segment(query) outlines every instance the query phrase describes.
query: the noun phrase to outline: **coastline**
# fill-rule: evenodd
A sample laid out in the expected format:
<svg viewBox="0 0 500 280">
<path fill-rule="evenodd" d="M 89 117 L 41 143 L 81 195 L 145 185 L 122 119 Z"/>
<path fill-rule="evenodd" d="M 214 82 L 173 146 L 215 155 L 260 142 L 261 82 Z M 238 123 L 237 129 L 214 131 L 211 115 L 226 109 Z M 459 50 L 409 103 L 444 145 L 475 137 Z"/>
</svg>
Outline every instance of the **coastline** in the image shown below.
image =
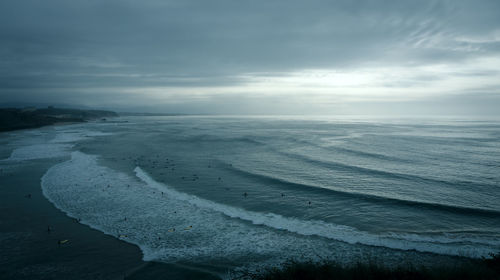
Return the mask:
<svg viewBox="0 0 500 280">
<path fill-rule="evenodd" d="M 0 225 L 2 254 L 0 274 L 7 279 L 31 279 L 38 278 L 69 279 L 73 278 L 86 279 L 122 279 L 126 275 L 141 268 L 144 264 L 141 251 L 137 247 L 80 224 L 57 209 L 43 196 L 40 186 L 40 179 L 50 166 L 57 163 L 53 160 L 38 160 L 34 162 L 26 163 L 12 171 L 2 169 L 0 176 L 1 221 Z M 68 240 L 65 244 L 58 245 L 58 240 Z"/>
<path fill-rule="evenodd" d="M 10 108 L 0 109 L 0 132 L 17 131 L 17 130 L 41 128 L 46 126 L 63 124 L 68 123 L 81 123 L 102 118 L 117 117 L 117 113 L 111 111 L 93 110 L 64 109 L 59 108 L 49 107 L 45 109 L 29 108 L 22 109 Z"/>
<path fill-rule="evenodd" d="M 0 257 L 0 275 L 6 275 L 7 279 L 59 278 L 98 279 L 156 279 L 160 278 L 173 279 L 213 279 L 214 277 L 203 271 L 201 267 L 185 266 L 181 264 L 169 264 L 152 261 L 142 261 L 142 251 L 134 245 L 81 224 L 58 209 L 43 195 L 40 180 L 50 167 L 62 161 L 67 161 L 65 157 L 48 159 L 37 159 L 3 165 L 0 175 L 0 221 L 0 245 L 6 249 Z M 0 156 L 10 154 L 9 147 L 1 147 Z M 58 240 L 70 240 L 64 244 L 58 245 Z M 111 160 L 111 165 L 121 165 Z M 47 233 L 47 226 L 51 226 L 51 231 Z M 10 170 L 9 165 L 16 168 Z"/>
<path fill-rule="evenodd" d="M 46 159 L 27 162 L 23 162 L 23 166 L 11 170 L 2 166 L 0 174 L 0 245 L 2 252 L 0 259 L 0 278 L 11 279 L 149 279 L 153 278 L 178 279 L 217 279 L 212 276 L 192 269 L 172 264 L 142 261 L 142 251 L 135 245 L 126 242 L 79 223 L 58 209 L 46 199 L 40 186 L 40 179 L 50 167 L 59 162 L 54 159 Z M 69 240 L 63 244 L 57 244 L 61 240 Z"/>
</svg>

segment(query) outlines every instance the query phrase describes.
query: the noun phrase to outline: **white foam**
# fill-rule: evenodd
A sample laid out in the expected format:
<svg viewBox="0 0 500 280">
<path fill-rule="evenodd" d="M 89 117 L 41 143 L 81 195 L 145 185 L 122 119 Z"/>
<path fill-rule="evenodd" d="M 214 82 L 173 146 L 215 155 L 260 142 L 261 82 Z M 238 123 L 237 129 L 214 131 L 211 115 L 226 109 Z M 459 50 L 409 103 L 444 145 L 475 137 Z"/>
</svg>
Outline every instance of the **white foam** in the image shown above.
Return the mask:
<svg viewBox="0 0 500 280">
<path fill-rule="evenodd" d="M 145 260 L 159 260 L 169 262 L 183 260 L 198 261 L 217 259 L 240 265 L 252 262 L 267 263 L 279 263 L 289 258 L 337 258 L 344 259 L 348 256 L 358 255 L 382 254 L 389 251 L 381 247 L 371 247 L 347 244 L 364 244 L 406 250 L 413 249 L 418 251 L 457 255 L 482 256 L 494 251 L 492 246 L 484 243 L 473 243 L 457 238 L 454 242 L 411 238 L 407 238 L 400 234 L 381 236 L 360 231 L 354 228 L 317 221 L 306 221 L 285 217 L 271 213 L 258 213 L 214 202 L 181 192 L 154 180 L 139 167 L 134 170 L 138 178 L 98 165 L 96 156 L 87 155 L 80 152 L 73 152 L 70 160 L 53 166 L 42 178 L 42 187 L 44 195 L 57 207 L 71 216 L 80 218 L 81 222 L 106 233 L 138 245 L 143 251 Z M 411 252 L 391 251 L 388 258 L 399 258 L 398 254 L 414 254 Z M 190 230 L 183 230 L 191 225 Z M 168 232 L 175 227 L 175 232 Z"/>
<path fill-rule="evenodd" d="M 71 143 L 83 140 L 86 137 L 82 134 L 84 133 L 76 132 L 66 132 L 62 133 L 58 133 L 54 138 L 55 139 L 50 140 L 50 143 Z"/>
<path fill-rule="evenodd" d="M 45 138 L 46 134 L 38 131 L 27 131 L 20 135 L 27 135 L 12 145 L 19 146 L 19 147 L 13 150 L 8 159 L 1 160 L 5 162 L 12 161 L 22 161 L 40 159 L 45 159 L 69 156 L 74 144 L 80 141 L 96 137 L 112 135 L 112 133 L 108 133 L 83 129 L 75 129 L 73 126 L 71 129 L 65 128 L 59 128 L 55 129 L 56 133 L 55 137 L 48 141 Z"/>
<path fill-rule="evenodd" d="M 8 161 L 19 161 L 39 159 L 53 158 L 67 156 L 73 145 L 67 144 L 51 144 L 43 143 L 33 145 L 23 146 L 12 151 L 11 156 L 5 160 Z"/>
<path fill-rule="evenodd" d="M 360 231 L 351 227 L 329 223 L 321 221 L 310 220 L 306 221 L 287 217 L 271 213 L 261 213 L 248 211 L 202 199 L 197 197 L 176 191 L 164 184 L 158 183 L 142 170 L 138 166 L 135 170 L 138 177 L 150 186 L 164 191 L 170 195 L 194 205 L 198 207 L 210 209 L 224 214 L 232 218 L 237 218 L 251 222 L 256 225 L 264 225 L 276 229 L 284 230 L 306 236 L 318 236 L 354 244 L 359 243 L 374 246 L 380 246 L 394 249 L 413 250 L 442 254 L 468 256 L 474 257 L 485 256 L 496 251 L 492 247 L 500 248 L 500 238 L 494 238 L 485 239 L 472 234 L 454 234 L 448 233 L 439 235 L 425 236 L 425 235 L 393 233 L 378 235 Z"/>
<path fill-rule="evenodd" d="M 276 231 L 267 227 L 256 226 L 238 219 L 229 218 L 221 213 L 205 207 L 199 207 L 180 198 L 176 194 L 190 198 L 187 194 L 166 192 L 162 195 L 160 191 L 131 176 L 97 165 L 97 157 L 84 154 L 80 152 L 73 152 L 71 160 L 53 166 L 42 178 L 42 189 L 45 196 L 57 207 L 72 217 L 79 218 L 81 222 L 101 231 L 139 246 L 143 252 L 145 260 L 157 260 L 171 262 L 182 260 L 205 262 L 210 259 L 241 265 L 249 266 L 255 263 L 278 264 L 290 257 L 302 257 L 307 255 L 311 258 L 353 255 L 352 248 L 342 243 L 308 238 Z M 168 232 L 175 227 L 175 232 Z M 183 229 L 192 226 L 188 231 Z"/>
<path fill-rule="evenodd" d="M 56 134 L 55 138 L 50 141 L 50 143 L 72 143 L 84 140 L 90 138 L 104 136 L 113 135 L 112 133 L 108 133 L 95 131 L 81 130 L 61 130 L 60 132 Z"/>
</svg>

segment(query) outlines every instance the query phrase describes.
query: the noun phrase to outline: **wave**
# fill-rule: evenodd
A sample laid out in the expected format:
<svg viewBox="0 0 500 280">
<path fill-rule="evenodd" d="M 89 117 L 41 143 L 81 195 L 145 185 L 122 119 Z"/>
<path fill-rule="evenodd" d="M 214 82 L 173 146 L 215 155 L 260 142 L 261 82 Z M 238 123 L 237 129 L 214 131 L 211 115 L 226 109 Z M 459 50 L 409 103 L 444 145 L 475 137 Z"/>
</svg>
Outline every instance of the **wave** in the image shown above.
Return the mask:
<svg viewBox="0 0 500 280">
<path fill-rule="evenodd" d="M 221 213 L 191 201 L 199 201 L 198 198 L 171 189 L 155 181 L 139 169 L 135 170 L 142 179 L 152 183 L 152 186 L 137 178 L 99 165 L 96 156 L 87 155 L 80 152 L 73 152 L 70 160 L 51 167 L 41 179 L 43 193 L 56 207 L 68 215 L 93 228 L 140 247 L 144 255 L 144 260 L 154 260 L 168 262 L 187 261 L 204 263 L 215 260 L 247 267 L 257 263 L 264 263 L 268 265 L 278 265 L 288 258 L 306 256 L 314 258 L 318 255 L 332 257 L 336 254 L 353 255 L 345 245 L 330 243 L 326 244 L 318 240 L 304 239 L 300 237 L 280 234 L 266 227 L 253 226 L 238 219 L 232 219 Z M 208 202 L 208 205 L 219 207 L 219 205 Z"/>
<path fill-rule="evenodd" d="M 354 228 L 348 226 L 338 225 L 317 220 L 312 220 L 306 221 L 298 219 L 287 217 L 272 213 L 264 213 L 249 211 L 203 199 L 193 195 L 179 192 L 164 184 L 157 182 L 139 167 L 135 167 L 136 176 L 148 185 L 161 191 L 165 191 L 166 194 L 201 208 L 205 208 L 222 213 L 227 216 L 232 218 L 236 218 L 248 221 L 256 225 L 264 225 L 276 229 L 284 230 L 306 236 L 315 235 L 345 242 L 352 244 L 361 243 L 367 245 L 382 246 L 397 249 L 412 249 L 426 251 L 425 249 L 419 248 L 409 248 L 396 243 L 398 239 L 404 242 L 421 242 L 458 243 L 466 241 L 471 241 L 480 243 L 486 241 L 473 238 L 452 238 L 440 236 L 420 236 L 416 234 L 406 233 L 391 233 L 384 235 L 386 237 L 373 235 L 369 233 L 359 231 Z M 485 242 L 490 245 L 500 245 L 500 240 L 492 242 Z M 382 240 L 391 236 L 396 240 Z M 453 235 L 450 232 L 449 236 Z"/>
<path fill-rule="evenodd" d="M 51 140 L 48 142 L 53 143 L 70 143 L 79 142 L 86 139 L 97 137 L 108 136 L 113 135 L 113 133 L 109 133 L 96 131 L 92 131 L 80 129 L 81 130 L 65 130 L 61 132 L 63 133 L 57 133 L 55 137 Z"/>
<path fill-rule="evenodd" d="M 255 145 L 264 145 L 266 144 L 249 136 L 231 137 L 221 137 L 216 135 L 206 134 L 201 134 L 199 135 L 186 137 L 182 140 L 184 141 L 197 143 L 195 142 L 202 142 L 206 143 L 208 142 L 231 143 L 245 143 Z"/>
<path fill-rule="evenodd" d="M 470 190 L 471 186 L 486 188 L 490 188 L 494 187 L 494 185 L 468 181 L 448 181 L 425 177 L 419 176 L 417 175 L 386 171 L 363 167 L 330 161 L 323 161 L 299 154 L 284 152 L 280 152 L 282 155 L 318 166 L 339 171 L 349 172 L 359 174 L 374 176 L 384 179 L 404 180 L 413 184 L 417 183 L 436 184 L 453 188 L 459 187 L 463 187 Z"/>
<path fill-rule="evenodd" d="M 365 151 L 361 151 L 356 149 L 343 147 L 335 145 L 330 145 L 326 146 L 321 144 L 317 142 L 302 140 L 299 142 L 298 140 L 294 140 L 294 142 L 299 143 L 306 144 L 306 146 L 311 147 L 319 148 L 321 150 L 335 152 L 340 152 L 340 153 L 353 155 L 360 158 L 370 158 L 378 160 L 382 160 L 392 162 L 398 162 L 407 163 L 411 162 L 410 160 L 378 153 L 369 152 Z M 345 137 L 346 140 L 352 137 Z M 337 138 L 341 140 L 345 138 Z"/>
<path fill-rule="evenodd" d="M 370 158 L 378 160 L 382 160 L 392 162 L 396 162 L 409 163 L 413 161 L 411 160 L 398 157 L 393 155 L 389 155 L 378 153 L 358 150 L 358 149 L 344 147 L 339 145 L 332 145 L 332 143 L 325 143 L 324 139 L 317 139 L 314 141 L 304 139 L 296 137 L 289 136 L 287 137 L 283 137 L 278 139 L 283 141 L 278 147 L 275 151 L 282 152 L 279 148 L 283 146 L 283 145 L 287 146 L 291 143 L 296 144 L 303 147 L 313 147 L 319 149 L 320 151 L 324 151 L 347 154 L 366 159 L 366 158 Z M 359 138 L 369 134 L 352 133 L 348 135 L 339 135 L 328 138 L 336 142 L 344 142 L 348 141 L 351 143 L 353 138 Z M 272 141 L 276 141 L 274 138 Z"/>
<path fill-rule="evenodd" d="M 28 131 L 28 132 L 38 138 L 34 138 L 33 141 L 37 141 L 40 143 L 25 145 L 14 149 L 9 157 L 0 161 L 7 162 L 11 161 L 15 162 L 42 159 L 58 158 L 68 156 L 70 152 L 77 142 L 97 137 L 113 135 L 112 133 L 108 133 L 83 129 L 75 130 L 73 125 L 68 128 L 66 127 L 56 127 L 53 129 L 57 132 L 53 138 L 49 141 L 46 141 L 43 137 L 47 135 L 36 130 Z"/>
<path fill-rule="evenodd" d="M 363 158 L 372 158 L 378 160 L 384 160 L 390 162 L 400 162 L 407 163 L 411 162 L 410 160 L 382 154 L 363 151 L 357 150 L 355 149 L 336 146 L 331 146 L 322 148 L 330 150 L 337 152 L 340 152 L 346 154 L 350 154 Z"/>
<path fill-rule="evenodd" d="M 262 174 L 241 169 L 234 166 L 226 167 L 229 171 L 251 179 L 275 185 L 280 185 L 286 188 L 292 188 L 299 190 L 309 189 L 327 195 L 334 195 L 346 198 L 354 198 L 377 203 L 383 202 L 381 203 L 403 206 L 415 207 L 420 208 L 443 211 L 454 213 L 469 215 L 473 215 L 489 217 L 499 217 L 500 211 L 490 209 L 478 208 L 474 208 L 462 206 L 446 204 L 441 204 L 429 202 L 413 200 L 408 200 L 397 198 L 357 192 L 351 192 L 338 189 L 328 188 L 323 186 L 293 182 L 291 181 L 265 174 Z"/>
<path fill-rule="evenodd" d="M 334 254 L 349 255 L 356 244 L 370 245 L 362 250 L 388 249 L 411 250 L 451 255 L 465 255 L 473 257 L 486 256 L 500 247 L 500 240 L 490 237 L 483 237 L 472 234 L 423 235 L 404 233 L 377 234 L 360 231 L 352 227 L 315 220 L 303 220 L 271 213 L 255 212 L 219 203 L 181 192 L 163 183 L 157 181 L 138 166 L 134 170 L 137 178 L 99 165 L 96 156 L 87 155 L 80 152 L 72 152 L 71 160 L 52 166 L 42 178 L 42 189 L 45 196 L 57 207 L 72 217 L 80 218 L 81 222 L 101 231 L 137 245 L 142 249 L 146 260 L 176 261 L 197 258 L 228 258 L 244 262 L 251 256 L 265 256 L 266 260 L 280 257 L 278 263 L 289 257 L 304 255 L 330 257 Z M 305 238 L 310 236 L 320 237 L 315 239 Z M 331 243 L 335 240 L 342 243 Z M 178 229 L 171 233 L 172 228 Z"/>
</svg>

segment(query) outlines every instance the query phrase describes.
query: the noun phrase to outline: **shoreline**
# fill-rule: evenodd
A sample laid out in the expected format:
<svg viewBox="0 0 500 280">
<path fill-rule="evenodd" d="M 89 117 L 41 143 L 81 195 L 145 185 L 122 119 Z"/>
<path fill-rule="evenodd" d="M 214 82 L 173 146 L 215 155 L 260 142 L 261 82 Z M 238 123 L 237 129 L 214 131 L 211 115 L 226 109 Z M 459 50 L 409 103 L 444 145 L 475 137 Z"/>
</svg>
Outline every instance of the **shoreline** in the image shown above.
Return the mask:
<svg viewBox="0 0 500 280">
<path fill-rule="evenodd" d="M 34 162 L 30 162 L 15 170 L 4 170 L 0 173 L 1 213 L 0 231 L 2 236 L 0 243 L 3 249 L 0 274 L 12 279 L 53 278 L 72 278 L 76 275 L 81 279 L 121 279 L 128 274 L 138 270 L 146 264 L 142 259 L 142 253 L 137 246 L 130 244 L 78 223 L 56 208 L 43 195 L 40 185 L 40 179 L 50 166 L 57 163 L 53 160 L 38 160 Z M 63 244 L 58 244 L 58 240 L 69 240 Z"/>
<path fill-rule="evenodd" d="M 20 166 L 16 163 L 1 164 L 0 169 L 0 244 L 2 250 L 0 257 L 0 278 L 13 279 L 153 279 L 166 277 L 170 279 L 220 279 L 194 269 L 175 264 L 170 264 L 152 261 L 144 261 L 141 249 L 137 246 L 104 233 L 87 225 L 80 223 L 76 220 L 57 208 L 44 196 L 40 185 L 42 177 L 50 167 L 64 160 L 65 159 L 43 159 L 24 161 Z M 63 240 L 68 240 L 63 244 L 58 244 Z M 9 164 L 17 165 L 12 169 Z"/>
</svg>

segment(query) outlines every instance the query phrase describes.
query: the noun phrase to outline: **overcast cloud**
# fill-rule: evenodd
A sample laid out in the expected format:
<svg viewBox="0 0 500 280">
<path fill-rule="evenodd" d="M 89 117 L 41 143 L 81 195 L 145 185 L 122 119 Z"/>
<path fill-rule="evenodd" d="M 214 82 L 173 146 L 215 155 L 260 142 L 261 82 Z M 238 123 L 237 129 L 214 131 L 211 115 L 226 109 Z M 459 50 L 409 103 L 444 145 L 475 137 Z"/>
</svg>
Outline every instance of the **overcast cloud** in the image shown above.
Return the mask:
<svg viewBox="0 0 500 280">
<path fill-rule="evenodd" d="M 500 1 L 400 1 L 294 1 L 254 0 L 250 1 L 188 0 L 177 1 L 103 0 L 1 0 L 0 8 L 0 103 L 24 102 L 73 104 L 127 111 L 154 111 L 192 113 L 317 114 L 459 114 L 499 114 L 500 96 Z"/>
</svg>

